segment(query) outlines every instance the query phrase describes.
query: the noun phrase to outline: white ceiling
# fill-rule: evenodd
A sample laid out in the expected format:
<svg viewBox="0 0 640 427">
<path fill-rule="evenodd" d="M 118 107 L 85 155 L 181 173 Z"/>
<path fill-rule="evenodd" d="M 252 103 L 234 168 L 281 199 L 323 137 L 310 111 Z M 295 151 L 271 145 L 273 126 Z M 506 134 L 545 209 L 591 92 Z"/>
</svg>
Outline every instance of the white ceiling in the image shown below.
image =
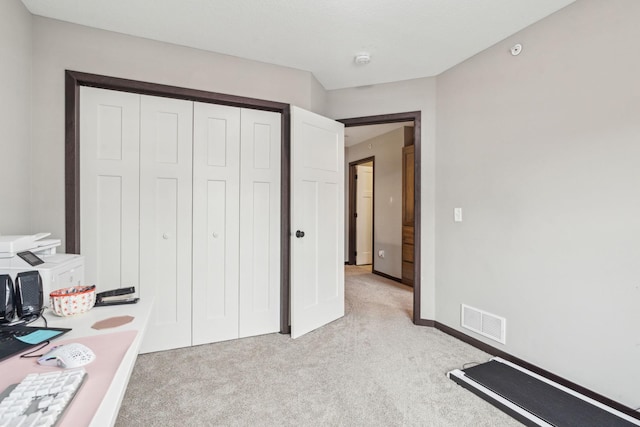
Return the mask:
<svg viewBox="0 0 640 427">
<path fill-rule="evenodd" d="M 326 90 L 354 87 L 436 75 L 571 3 L 576 0 L 22 0 L 32 14 L 103 29 L 304 70 L 312 72 Z M 362 52 L 370 53 L 372 61 L 367 65 L 355 65 L 354 56 Z"/>
</svg>

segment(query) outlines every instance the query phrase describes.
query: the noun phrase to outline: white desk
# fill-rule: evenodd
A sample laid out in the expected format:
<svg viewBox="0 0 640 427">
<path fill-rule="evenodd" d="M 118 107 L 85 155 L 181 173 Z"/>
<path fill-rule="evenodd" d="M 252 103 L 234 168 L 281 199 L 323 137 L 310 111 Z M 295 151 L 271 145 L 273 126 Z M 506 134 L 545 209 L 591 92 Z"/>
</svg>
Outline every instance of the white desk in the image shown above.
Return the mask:
<svg viewBox="0 0 640 427">
<path fill-rule="evenodd" d="M 91 337 L 123 331 L 137 331 L 136 335 L 124 356 L 90 424 L 91 427 L 113 426 L 117 418 L 118 412 L 140 348 L 151 311 L 152 301 L 141 301 L 136 304 L 102 307 L 95 307 L 86 313 L 70 317 L 59 317 L 47 309 L 44 314 L 48 321 L 48 326 L 52 327 L 71 328 L 72 330 L 61 337 L 62 341 L 76 338 Z M 133 316 L 134 320 L 127 324 L 118 327 L 99 330 L 92 329 L 91 326 L 97 322 L 108 318 L 126 315 Z M 40 318 L 30 326 L 44 326 L 44 322 Z M 9 385 L 0 384 L 2 389 Z M 25 376 L 30 372 L 24 372 Z M 0 383 L 4 383 L 1 378 Z"/>
</svg>

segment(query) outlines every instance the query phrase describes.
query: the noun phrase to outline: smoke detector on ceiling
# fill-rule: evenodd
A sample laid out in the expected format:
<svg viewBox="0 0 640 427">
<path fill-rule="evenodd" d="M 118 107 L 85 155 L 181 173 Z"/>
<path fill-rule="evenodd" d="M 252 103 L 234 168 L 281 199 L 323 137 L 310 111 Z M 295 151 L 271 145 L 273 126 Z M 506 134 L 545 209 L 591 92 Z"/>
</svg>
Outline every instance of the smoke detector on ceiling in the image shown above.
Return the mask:
<svg viewBox="0 0 640 427">
<path fill-rule="evenodd" d="M 360 53 L 355 56 L 354 60 L 356 64 L 360 65 L 364 65 L 369 63 L 371 59 L 370 54 L 366 53 Z"/>
<path fill-rule="evenodd" d="M 510 50 L 511 54 L 514 56 L 516 56 L 520 54 L 522 50 L 522 45 L 520 44 L 515 44 Z"/>
</svg>

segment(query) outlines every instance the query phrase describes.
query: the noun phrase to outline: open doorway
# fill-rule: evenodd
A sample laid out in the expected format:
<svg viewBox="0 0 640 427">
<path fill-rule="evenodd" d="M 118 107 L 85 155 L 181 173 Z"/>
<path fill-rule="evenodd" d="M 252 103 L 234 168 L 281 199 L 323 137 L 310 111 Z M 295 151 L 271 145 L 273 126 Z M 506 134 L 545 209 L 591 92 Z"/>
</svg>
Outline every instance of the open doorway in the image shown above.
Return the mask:
<svg viewBox="0 0 640 427">
<path fill-rule="evenodd" d="M 349 184 L 345 191 L 348 196 L 348 205 L 350 209 L 348 216 L 348 261 L 350 265 L 370 265 L 370 272 L 413 287 L 412 265 L 413 261 L 412 221 L 413 203 L 413 164 L 408 161 L 405 151 L 413 148 L 413 121 L 346 128 L 345 133 L 346 146 L 345 157 L 349 167 Z M 375 171 L 369 166 L 375 157 Z M 375 179 L 371 179 L 372 171 Z M 375 192 L 375 200 L 371 197 Z"/>
<path fill-rule="evenodd" d="M 373 216 L 374 224 L 372 233 L 373 247 L 372 261 L 374 274 L 385 276 L 383 269 L 384 263 L 393 263 L 395 270 L 388 278 L 413 286 L 413 323 L 420 324 L 420 164 L 421 112 L 403 113 L 338 120 L 345 124 L 345 138 L 353 128 L 364 129 L 375 128 L 371 125 L 392 125 L 391 129 L 399 129 L 408 136 L 397 150 L 399 161 L 396 178 L 404 182 L 397 187 L 402 188 L 400 195 L 384 195 L 375 189 Z M 381 247 L 388 242 L 379 226 L 381 213 L 389 211 L 393 205 L 398 218 L 392 222 L 397 229 L 393 232 L 395 240 L 390 250 Z M 357 265 L 356 254 L 357 225 L 354 220 L 354 210 L 350 210 L 347 214 L 348 234 L 347 263 Z M 388 156 L 372 154 L 369 155 L 376 158 L 374 173 L 374 189 L 389 182 L 389 176 L 382 173 L 381 161 Z M 366 163 L 367 157 L 363 150 L 375 148 L 375 140 L 371 143 L 366 142 L 361 152 L 348 159 L 350 176 L 353 164 Z M 354 180 L 350 180 L 348 206 L 355 205 L 356 199 L 352 196 L 355 191 L 353 184 Z M 413 202 L 409 210 L 405 210 L 404 201 Z M 410 156 L 406 154 L 405 145 L 412 145 Z M 412 173 L 406 177 L 403 171 L 408 166 Z M 353 143 L 350 137 L 346 139 L 348 145 Z M 410 191 L 405 190 L 410 186 Z"/>
</svg>

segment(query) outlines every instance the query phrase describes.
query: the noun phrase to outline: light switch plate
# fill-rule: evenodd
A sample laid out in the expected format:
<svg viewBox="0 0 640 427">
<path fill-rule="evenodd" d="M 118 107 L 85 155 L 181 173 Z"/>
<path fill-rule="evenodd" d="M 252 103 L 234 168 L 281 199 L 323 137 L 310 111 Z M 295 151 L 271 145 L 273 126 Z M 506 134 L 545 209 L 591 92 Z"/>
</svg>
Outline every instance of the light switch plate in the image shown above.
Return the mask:
<svg viewBox="0 0 640 427">
<path fill-rule="evenodd" d="M 462 222 L 462 208 L 454 208 L 454 222 Z"/>
</svg>

